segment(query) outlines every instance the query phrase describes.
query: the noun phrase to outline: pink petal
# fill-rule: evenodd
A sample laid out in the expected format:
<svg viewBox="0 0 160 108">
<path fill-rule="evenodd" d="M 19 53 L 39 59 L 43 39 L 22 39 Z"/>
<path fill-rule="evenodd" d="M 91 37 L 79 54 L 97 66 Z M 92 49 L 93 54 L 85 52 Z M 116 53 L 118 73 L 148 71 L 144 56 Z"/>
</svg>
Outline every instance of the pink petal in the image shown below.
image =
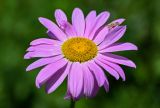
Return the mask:
<svg viewBox="0 0 160 108">
<path fill-rule="evenodd" d="M 29 51 L 54 51 L 62 49 L 60 48 L 61 46 L 50 45 L 42 44 L 41 45 L 33 46 L 30 47 L 26 50 Z"/>
<path fill-rule="evenodd" d="M 104 57 L 99 56 L 99 59 L 104 63 L 108 65 L 114 69 L 114 70 L 118 72 L 118 73 L 121 77 L 123 80 L 124 82 L 126 78 L 125 79 L 125 74 L 122 68 L 118 65 L 114 63 L 108 61 L 103 58 Z"/>
<path fill-rule="evenodd" d="M 57 55 L 60 55 L 61 54 L 61 50 L 56 49 L 55 51 L 41 51 L 29 52 L 24 55 L 24 59 L 29 59 L 37 57 L 49 57 Z"/>
<path fill-rule="evenodd" d="M 137 46 L 131 43 L 130 43 L 126 42 L 128 43 L 115 43 L 106 48 L 99 51 L 99 52 L 103 53 L 104 52 L 115 52 L 120 51 L 133 50 L 138 50 Z"/>
<path fill-rule="evenodd" d="M 50 20 L 45 18 L 40 17 L 39 20 L 42 25 L 43 25 L 56 36 L 59 40 L 64 41 L 68 38 L 67 37 L 65 33 L 54 23 Z"/>
<path fill-rule="evenodd" d="M 120 18 L 118 19 L 117 19 L 111 22 L 112 23 L 119 23 L 119 25 L 123 23 L 125 20 L 124 18 Z"/>
<path fill-rule="evenodd" d="M 98 83 L 99 88 L 100 87 L 103 86 L 105 80 L 105 76 L 103 70 L 93 61 L 92 61 L 88 63 L 89 68 L 93 73 L 94 74 L 96 79 Z"/>
<path fill-rule="evenodd" d="M 67 91 L 65 96 L 64 99 L 71 99 L 72 97 L 71 92 L 70 94 L 69 86 L 70 88 L 69 84 L 70 80 L 69 82 L 70 74 L 68 72 L 67 85 Z M 70 68 L 70 72 L 71 70 L 73 68 Z"/>
<path fill-rule="evenodd" d="M 98 45 L 103 41 L 104 41 L 104 39 L 108 33 L 108 29 L 109 31 L 108 27 L 104 27 L 98 34 L 93 41 Z"/>
<path fill-rule="evenodd" d="M 126 26 L 119 26 L 117 27 L 111 32 L 106 36 L 105 40 L 101 43 L 99 47 L 101 48 L 99 49 L 102 49 L 114 43 L 120 39 L 124 34 L 126 30 Z"/>
<path fill-rule="evenodd" d="M 85 24 L 86 24 L 84 36 L 87 37 L 89 37 L 89 35 L 93 28 L 96 20 L 96 11 L 91 11 L 87 16 L 85 20 Z"/>
<path fill-rule="evenodd" d="M 67 37 L 73 37 L 77 36 L 76 32 L 74 28 L 69 22 L 65 22 L 65 24 L 63 26 L 63 30 L 67 35 Z M 46 33 L 52 38 L 56 40 L 57 40 L 55 36 L 52 32 L 50 32 L 50 31 Z"/>
<path fill-rule="evenodd" d="M 36 39 L 31 42 L 30 45 L 34 45 L 45 44 L 51 45 L 56 44 L 61 42 L 56 40 L 44 38 L 38 38 L 40 39 Z"/>
<path fill-rule="evenodd" d="M 68 62 L 63 59 L 62 59 L 58 61 L 50 64 L 43 68 L 38 74 L 36 78 L 36 85 L 39 89 L 40 87 L 40 86 L 46 82 L 50 77 L 51 79 L 51 75 L 52 77 L 56 72 L 67 64 L 67 63 Z"/>
<path fill-rule="evenodd" d="M 95 74 L 94 77 L 94 87 L 92 93 L 90 97 L 91 98 L 95 96 L 96 96 L 97 92 L 98 94 L 99 87 L 97 81 L 95 77 Z"/>
<path fill-rule="evenodd" d="M 104 85 L 105 91 L 108 92 L 109 90 L 109 82 L 107 78 L 107 76 L 104 83 Z"/>
<path fill-rule="evenodd" d="M 55 17 L 56 21 L 60 28 L 64 29 L 65 25 L 66 21 L 67 23 L 67 18 L 65 14 L 61 9 L 57 9 L 55 12 Z"/>
<path fill-rule="evenodd" d="M 69 37 L 75 37 L 77 35 L 75 30 L 73 26 L 69 23 L 66 23 L 65 26 L 64 30 L 65 32 L 68 36 Z"/>
<path fill-rule="evenodd" d="M 47 81 L 46 88 L 47 93 L 48 93 L 54 92 L 57 88 L 58 87 L 59 87 L 67 76 L 69 72 L 71 67 L 71 64 L 70 61 L 67 65 L 67 66 L 64 72 L 63 71 L 61 72 L 55 72 L 58 74 L 53 75 L 52 78 L 51 78 Z"/>
<path fill-rule="evenodd" d="M 99 55 L 103 56 L 104 59 L 114 63 L 125 65 L 129 67 L 131 67 L 136 68 L 136 67 L 135 63 L 127 58 L 113 54 L 108 53 L 104 53 Z"/>
<path fill-rule="evenodd" d="M 84 93 L 86 97 L 91 97 L 92 95 L 92 94 L 94 87 L 94 78 L 88 67 L 87 68 L 86 64 L 83 64 L 82 67 L 83 71 L 84 85 Z"/>
<path fill-rule="evenodd" d="M 46 33 L 47 33 L 50 38 L 54 40 L 58 40 L 58 39 L 52 32 L 48 30 Z M 61 42 L 61 41 L 60 40 L 60 42 Z"/>
<path fill-rule="evenodd" d="M 126 19 L 121 18 L 119 19 L 117 19 L 108 24 L 107 27 L 109 27 L 110 30 L 112 30 L 116 27 L 122 24 L 125 20 Z"/>
<path fill-rule="evenodd" d="M 55 14 L 56 20 L 58 24 L 64 31 L 68 36 L 69 37 L 76 36 L 76 33 L 73 26 L 67 21 L 67 18 L 65 14 L 62 10 L 59 9 L 55 11 Z"/>
<path fill-rule="evenodd" d="M 48 58 L 42 58 L 36 61 L 29 65 L 26 69 L 26 71 L 29 71 L 39 67 L 44 66 L 57 61 L 58 60 L 59 60 L 64 57 L 61 55 L 57 56 Z"/>
<path fill-rule="evenodd" d="M 81 65 L 79 62 L 75 62 L 72 66 L 71 70 L 68 77 L 69 77 L 69 90 L 71 95 L 74 100 L 80 99 L 79 98 L 83 89 L 83 73 Z"/>
<path fill-rule="evenodd" d="M 64 98 L 65 99 L 71 99 L 71 96 L 68 90 L 67 90 L 66 94 Z"/>
<path fill-rule="evenodd" d="M 97 59 L 94 61 L 106 70 L 106 71 L 118 80 L 119 78 L 119 74 L 116 72 L 118 71 L 116 71 L 112 68 L 106 64 L 102 62 L 99 58 L 98 56 Z"/>
<path fill-rule="evenodd" d="M 89 39 L 93 39 L 95 34 L 97 30 L 105 24 L 108 19 L 110 15 L 109 12 L 106 11 L 101 13 L 97 16 L 96 21 L 94 25 L 94 27 L 89 36 Z"/>
<path fill-rule="evenodd" d="M 73 11 L 72 18 L 72 22 L 73 26 L 75 29 L 77 33 L 77 36 L 83 36 L 84 34 L 85 26 L 85 22 L 83 13 L 79 8 L 75 8 Z"/>
</svg>

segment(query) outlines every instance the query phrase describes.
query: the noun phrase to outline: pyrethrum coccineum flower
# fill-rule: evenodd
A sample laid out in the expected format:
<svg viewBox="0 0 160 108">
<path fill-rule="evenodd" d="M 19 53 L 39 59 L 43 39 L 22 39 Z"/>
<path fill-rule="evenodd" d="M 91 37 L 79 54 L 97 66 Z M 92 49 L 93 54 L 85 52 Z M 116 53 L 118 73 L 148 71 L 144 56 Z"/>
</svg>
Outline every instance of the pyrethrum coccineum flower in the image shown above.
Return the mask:
<svg viewBox="0 0 160 108">
<path fill-rule="evenodd" d="M 78 8 L 74 8 L 72 16 L 72 23 L 69 22 L 65 14 L 62 10 L 58 9 L 55 12 L 55 17 L 57 24 L 48 19 L 40 17 L 39 20 L 42 25 L 47 29 L 47 33 L 49 36 L 49 38 L 40 38 L 32 41 L 30 44 L 31 46 L 26 50 L 28 51 L 24 57 L 26 59 L 37 58 L 41 58 L 28 66 L 26 70 L 29 71 L 39 67 L 44 67 L 38 74 L 36 78 L 36 85 L 39 89 L 43 84 L 47 87 L 46 88 L 47 93 L 50 93 L 56 90 L 58 86 L 60 86 L 67 77 L 67 92 L 65 98 L 70 99 L 77 100 L 81 97 L 85 96 L 86 97 L 91 97 L 95 96 L 99 88 L 103 86 L 107 92 L 109 89 L 109 83 L 107 77 L 104 72 L 104 70 L 114 77 L 118 80 L 120 77 L 125 81 L 125 75 L 123 70 L 119 65 L 124 65 L 129 67 L 136 68 L 136 65 L 130 60 L 124 57 L 112 54 L 112 52 L 124 51 L 129 50 L 137 50 L 137 47 L 131 43 L 128 42 L 122 43 L 117 42 L 124 34 L 126 30 L 126 26 L 119 25 L 125 20 L 123 19 L 118 19 L 114 21 L 107 25 L 106 22 L 110 16 L 109 12 L 105 11 L 97 15 L 96 16 L 96 11 L 91 11 L 85 18 L 83 12 Z"/>
</svg>

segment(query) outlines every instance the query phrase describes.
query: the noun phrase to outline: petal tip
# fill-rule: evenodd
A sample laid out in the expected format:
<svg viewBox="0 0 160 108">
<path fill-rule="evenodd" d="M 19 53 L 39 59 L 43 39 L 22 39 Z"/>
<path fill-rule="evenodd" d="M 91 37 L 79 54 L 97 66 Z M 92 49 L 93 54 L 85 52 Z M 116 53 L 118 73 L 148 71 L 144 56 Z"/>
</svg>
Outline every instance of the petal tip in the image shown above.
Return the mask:
<svg viewBox="0 0 160 108">
<path fill-rule="evenodd" d="M 80 10 L 81 12 L 81 9 L 77 7 L 73 9 L 76 10 Z"/>
<path fill-rule="evenodd" d="M 40 87 L 40 84 L 38 80 L 36 78 L 36 86 L 39 90 Z"/>
<path fill-rule="evenodd" d="M 49 89 L 47 90 L 46 91 L 47 94 L 51 94 L 53 92 Z"/>
<path fill-rule="evenodd" d="M 125 82 L 126 80 L 127 79 L 123 79 L 121 80 Z"/>
<path fill-rule="evenodd" d="M 55 12 L 61 11 L 61 9 L 56 9 Z"/>
<path fill-rule="evenodd" d="M 36 86 L 38 89 L 42 87 L 41 86 L 36 76 L 36 81 L 35 82 Z"/>
<path fill-rule="evenodd" d="M 114 78 L 117 80 L 119 80 L 120 77 L 118 76 Z"/>
<path fill-rule="evenodd" d="M 127 29 L 127 25 L 125 25 L 124 27 L 125 31 Z"/>
<path fill-rule="evenodd" d="M 135 44 L 135 50 L 138 50 L 138 48 Z"/>
<path fill-rule="evenodd" d="M 122 81 L 126 81 L 126 77 L 124 77 L 126 76 L 122 77 Z"/>
<path fill-rule="evenodd" d="M 136 64 L 132 62 L 132 68 L 136 69 Z"/>
<path fill-rule="evenodd" d="M 30 71 L 29 67 L 27 67 L 26 70 L 27 72 Z"/>
<path fill-rule="evenodd" d="M 122 21 L 120 22 L 123 22 L 127 19 L 123 18 L 118 19 Z"/>
<path fill-rule="evenodd" d="M 109 16 L 110 16 L 110 12 L 106 11 L 104 12 Z"/>
<path fill-rule="evenodd" d="M 83 11 L 79 8 L 74 8 L 72 16 L 74 14 L 81 14 L 82 13 L 83 15 Z"/>
<path fill-rule="evenodd" d="M 41 22 L 44 18 L 43 17 L 39 17 L 38 20 Z"/>
<path fill-rule="evenodd" d="M 30 59 L 31 58 L 28 53 L 24 55 L 24 59 Z"/>
<path fill-rule="evenodd" d="M 41 24 L 43 24 L 46 20 L 46 18 L 40 17 L 38 19 Z"/>
</svg>

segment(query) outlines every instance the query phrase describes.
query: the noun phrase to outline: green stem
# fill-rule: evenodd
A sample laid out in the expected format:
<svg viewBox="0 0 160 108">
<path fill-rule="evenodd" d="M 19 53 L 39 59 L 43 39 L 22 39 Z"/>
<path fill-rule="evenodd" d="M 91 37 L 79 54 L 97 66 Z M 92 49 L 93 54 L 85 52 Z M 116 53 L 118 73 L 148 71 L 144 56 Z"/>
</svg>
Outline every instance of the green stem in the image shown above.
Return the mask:
<svg viewBox="0 0 160 108">
<path fill-rule="evenodd" d="M 71 101 L 70 108 L 75 108 L 75 102 L 72 98 Z"/>
</svg>

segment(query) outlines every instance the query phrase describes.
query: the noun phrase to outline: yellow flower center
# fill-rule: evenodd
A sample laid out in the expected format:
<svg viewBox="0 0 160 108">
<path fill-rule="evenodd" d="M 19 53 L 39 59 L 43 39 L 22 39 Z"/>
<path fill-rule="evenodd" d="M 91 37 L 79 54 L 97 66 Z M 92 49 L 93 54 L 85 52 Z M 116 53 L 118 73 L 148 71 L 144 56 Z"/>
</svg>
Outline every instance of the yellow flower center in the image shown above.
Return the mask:
<svg viewBox="0 0 160 108">
<path fill-rule="evenodd" d="M 61 48 L 62 50 L 62 52 L 65 58 L 67 58 L 69 61 L 74 62 L 85 62 L 94 58 L 97 54 L 98 49 L 97 48 L 96 44 L 92 41 L 88 39 L 80 37 L 77 37 L 69 39 L 68 40 L 64 42 Z"/>
</svg>

